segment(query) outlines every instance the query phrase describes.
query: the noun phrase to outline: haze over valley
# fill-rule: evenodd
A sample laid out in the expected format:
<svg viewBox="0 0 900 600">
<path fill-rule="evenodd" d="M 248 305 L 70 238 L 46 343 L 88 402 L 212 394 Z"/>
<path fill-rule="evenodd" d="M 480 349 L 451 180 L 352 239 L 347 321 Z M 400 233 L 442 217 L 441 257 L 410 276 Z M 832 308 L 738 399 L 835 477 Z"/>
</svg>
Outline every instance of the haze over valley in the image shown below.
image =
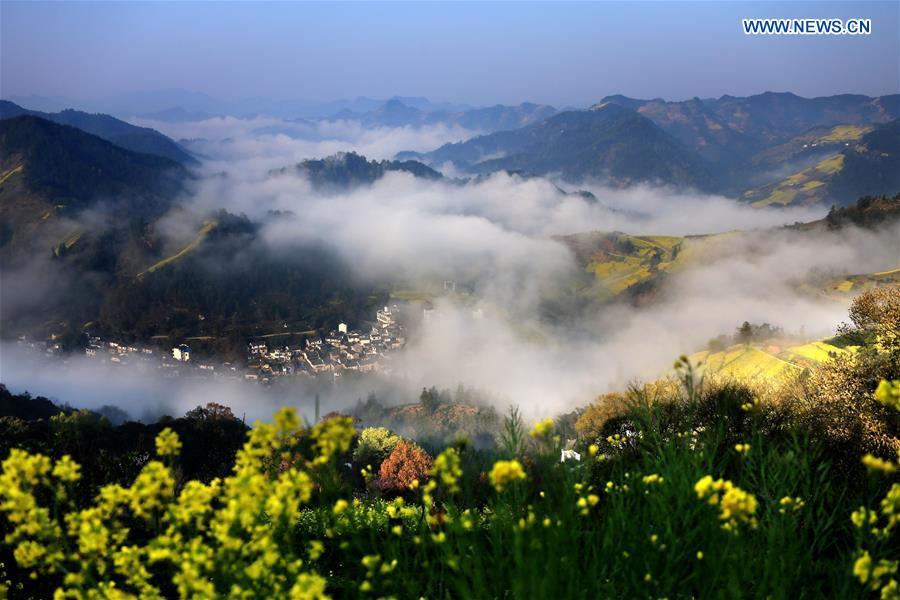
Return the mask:
<svg viewBox="0 0 900 600">
<path fill-rule="evenodd" d="M 170 93 L 132 98 L 139 111 L 117 110 L 121 118 L 69 109 L 47 113 L 6 101 L 0 106 L 2 155 L 4 383 L 95 409 L 127 388 L 126 410 L 136 417 L 185 412 L 204 388 L 251 417 L 266 416 L 275 404 L 298 403 L 308 415 L 316 393 L 341 410 L 373 392 L 390 404 L 414 401 L 422 387 L 475 388 L 499 408 L 515 402 L 530 416 L 569 410 L 588 398 L 664 374 L 674 356 L 705 351 L 710 340 L 731 333 L 744 321 L 779 326 L 795 346 L 832 336 L 854 292 L 898 278 L 897 200 L 857 203 L 864 196 L 890 196 L 900 190 L 897 133 L 900 96 L 841 96 L 807 99 L 787 93 L 669 103 L 610 96 L 582 110 L 533 104 L 479 108 L 405 98 L 337 103 L 290 118 L 258 112 L 229 115 L 161 104 Z M 380 308 L 393 305 L 403 314 L 404 340 L 387 355 L 335 343 L 322 357 L 327 367 L 318 371 L 303 349 L 340 325 L 368 333 Z M 111 361 L 109 342 L 154 352 L 151 370 L 134 368 L 138 360 Z M 191 347 L 191 362 L 161 365 L 181 343 Z M 822 220 L 833 206 L 850 208 L 838 226 Z M 250 343 L 265 341 L 263 356 L 248 352 Z M 65 356 L 52 363 L 33 349 Z"/>
<path fill-rule="evenodd" d="M 331 598 L 561 600 L 640 598 L 846 598 L 900 600 L 900 35 L 898 0 L 805 2 L 116 2 L 0 0 L 0 598 L 327 600 Z"/>
</svg>

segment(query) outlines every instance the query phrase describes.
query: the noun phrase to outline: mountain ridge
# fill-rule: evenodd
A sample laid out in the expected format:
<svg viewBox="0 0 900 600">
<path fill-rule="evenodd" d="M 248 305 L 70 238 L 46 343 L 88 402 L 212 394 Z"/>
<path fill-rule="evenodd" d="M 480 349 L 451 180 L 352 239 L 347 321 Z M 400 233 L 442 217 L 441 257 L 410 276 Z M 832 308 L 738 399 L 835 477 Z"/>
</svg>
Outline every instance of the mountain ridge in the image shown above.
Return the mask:
<svg viewBox="0 0 900 600">
<path fill-rule="evenodd" d="M 75 127 L 89 134 L 95 135 L 128 150 L 164 157 L 189 166 L 196 165 L 200 162 L 168 137 L 151 128 L 135 126 L 109 115 L 98 113 L 89 113 L 72 109 L 67 109 L 54 113 L 30 110 L 6 100 L 0 100 L 0 119 L 7 119 L 22 116 L 30 116 L 37 117 L 63 125 Z"/>
</svg>

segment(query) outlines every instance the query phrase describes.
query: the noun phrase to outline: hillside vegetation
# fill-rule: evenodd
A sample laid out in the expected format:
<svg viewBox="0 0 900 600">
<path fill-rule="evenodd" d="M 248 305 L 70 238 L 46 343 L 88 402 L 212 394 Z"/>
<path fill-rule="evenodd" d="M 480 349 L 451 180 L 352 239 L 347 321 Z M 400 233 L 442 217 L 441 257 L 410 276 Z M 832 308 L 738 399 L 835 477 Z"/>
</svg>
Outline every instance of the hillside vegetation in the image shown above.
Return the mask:
<svg viewBox="0 0 900 600">
<path fill-rule="evenodd" d="M 746 597 L 896 597 L 898 585 L 900 482 L 900 288 L 886 288 L 860 296 L 850 310 L 851 325 L 842 333 L 863 340 L 859 351 L 823 361 L 801 380 L 766 390 L 737 382 L 707 382 L 684 356 L 676 364 L 676 378 L 602 397 L 576 414 L 524 424 L 514 408 L 498 427 L 493 447 L 477 449 L 467 440 L 431 448 L 384 428 L 357 429 L 352 418 L 335 414 L 307 427 L 292 408 L 279 411 L 270 423 L 255 423 L 236 455 L 223 449 L 246 431 L 223 406 L 211 405 L 149 427 L 132 423 L 114 427 L 84 411 L 49 417 L 46 399 L 14 398 L 0 388 L 0 400 L 24 417 L 0 417 L 0 528 L 4 534 L 2 592 L 15 595 L 136 598 L 187 597 L 382 597 L 479 598 Z M 441 411 L 440 399 L 424 392 L 419 411 Z M 128 453 L 86 452 L 115 447 Z"/>
<path fill-rule="evenodd" d="M 820 139 L 832 140 L 844 137 L 847 141 L 838 145 L 840 151 L 822 160 L 813 166 L 802 170 L 781 181 L 770 184 L 762 188 L 746 191 L 742 197 L 754 206 L 831 204 L 844 205 L 855 195 L 870 195 L 900 189 L 900 120 L 896 120 L 875 128 L 856 138 L 864 129 L 848 127 L 832 130 L 831 135 Z"/>
</svg>

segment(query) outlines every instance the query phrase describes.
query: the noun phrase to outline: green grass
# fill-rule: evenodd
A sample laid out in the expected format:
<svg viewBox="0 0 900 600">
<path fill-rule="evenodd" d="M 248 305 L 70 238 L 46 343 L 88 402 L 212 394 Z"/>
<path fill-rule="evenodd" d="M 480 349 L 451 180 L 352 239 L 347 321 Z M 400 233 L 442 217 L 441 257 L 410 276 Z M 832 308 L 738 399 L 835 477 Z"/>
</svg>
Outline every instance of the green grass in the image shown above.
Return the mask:
<svg viewBox="0 0 900 600">
<path fill-rule="evenodd" d="M 405 517 L 389 518 L 385 501 L 363 497 L 362 503 L 336 518 L 327 507 L 305 510 L 298 521 L 297 539 L 324 539 L 325 552 L 316 566 L 330 575 L 331 591 L 338 596 L 357 596 L 361 581 L 370 581 L 374 596 L 408 598 L 732 598 L 861 597 L 859 588 L 848 572 L 853 560 L 854 533 L 848 517 L 855 505 L 871 500 L 869 492 L 844 479 L 806 439 L 790 434 L 774 440 L 758 432 L 752 414 L 742 418 L 740 427 L 720 423 L 691 438 L 689 430 L 665 430 L 663 415 L 648 409 L 637 422 L 637 437 L 623 448 L 609 449 L 606 461 L 584 456 L 582 463 L 558 463 L 558 453 L 529 451 L 528 480 L 499 493 L 486 488 L 483 477 L 497 456 L 463 452 L 464 476 L 459 494 L 443 497 L 443 524 L 434 528 L 415 510 Z M 741 526 L 736 533 L 723 531 L 717 508 L 698 498 L 693 486 L 705 475 L 724 478 L 756 496 L 758 527 Z M 390 573 L 370 575 L 361 564 L 363 557 L 377 555 L 382 563 L 398 562 Z M 803 498 L 803 508 L 781 512 L 780 499 L 786 496 Z M 577 501 L 591 493 L 600 501 L 583 515 Z M 737 441 L 751 444 L 746 457 L 732 448 Z M 643 475 L 661 475 L 663 484 L 644 484 Z M 445 537 L 439 542 L 432 536 L 438 531 Z M 409 494 L 407 504 L 415 503 L 416 494 Z M 403 528 L 399 535 L 391 531 L 397 524 Z"/>
</svg>

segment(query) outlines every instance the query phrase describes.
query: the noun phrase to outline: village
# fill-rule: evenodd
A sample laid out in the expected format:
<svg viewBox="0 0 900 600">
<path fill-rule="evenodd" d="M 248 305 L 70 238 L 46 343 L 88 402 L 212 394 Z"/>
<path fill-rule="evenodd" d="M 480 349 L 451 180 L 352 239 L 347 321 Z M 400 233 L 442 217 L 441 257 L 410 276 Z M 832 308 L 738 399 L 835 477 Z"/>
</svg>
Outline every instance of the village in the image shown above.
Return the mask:
<svg viewBox="0 0 900 600">
<path fill-rule="evenodd" d="M 216 361 L 213 357 L 198 357 L 187 343 L 178 344 L 167 351 L 141 344 L 129 344 L 107 340 L 95 335 L 89 335 L 84 353 L 87 358 L 122 367 L 132 366 L 161 369 L 163 377 L 221 378 L 256 382 L 268 386 L 280 378 L 293 377 L 326 378 L 338 379 L 343 375 L 378 372 L 390 374 L 394 354 L 406 345 L 405 327 L 399 322 L 400 309 L 397 304 L 383 307 L 376 312 L 375 319 L 363 330 L 350 329 L 345 322 L 323 336 L 307 336 L 300 344 L 279 346 L 260 338 L 249 340 L 246 351 L 246 359 L 243 364 Z M 66 361 L 61 345 L 54 339 L 45 342 L 31 341 L 21 336 L 18 343 L 51 356 L 58 356 Z"/>
</svg>

